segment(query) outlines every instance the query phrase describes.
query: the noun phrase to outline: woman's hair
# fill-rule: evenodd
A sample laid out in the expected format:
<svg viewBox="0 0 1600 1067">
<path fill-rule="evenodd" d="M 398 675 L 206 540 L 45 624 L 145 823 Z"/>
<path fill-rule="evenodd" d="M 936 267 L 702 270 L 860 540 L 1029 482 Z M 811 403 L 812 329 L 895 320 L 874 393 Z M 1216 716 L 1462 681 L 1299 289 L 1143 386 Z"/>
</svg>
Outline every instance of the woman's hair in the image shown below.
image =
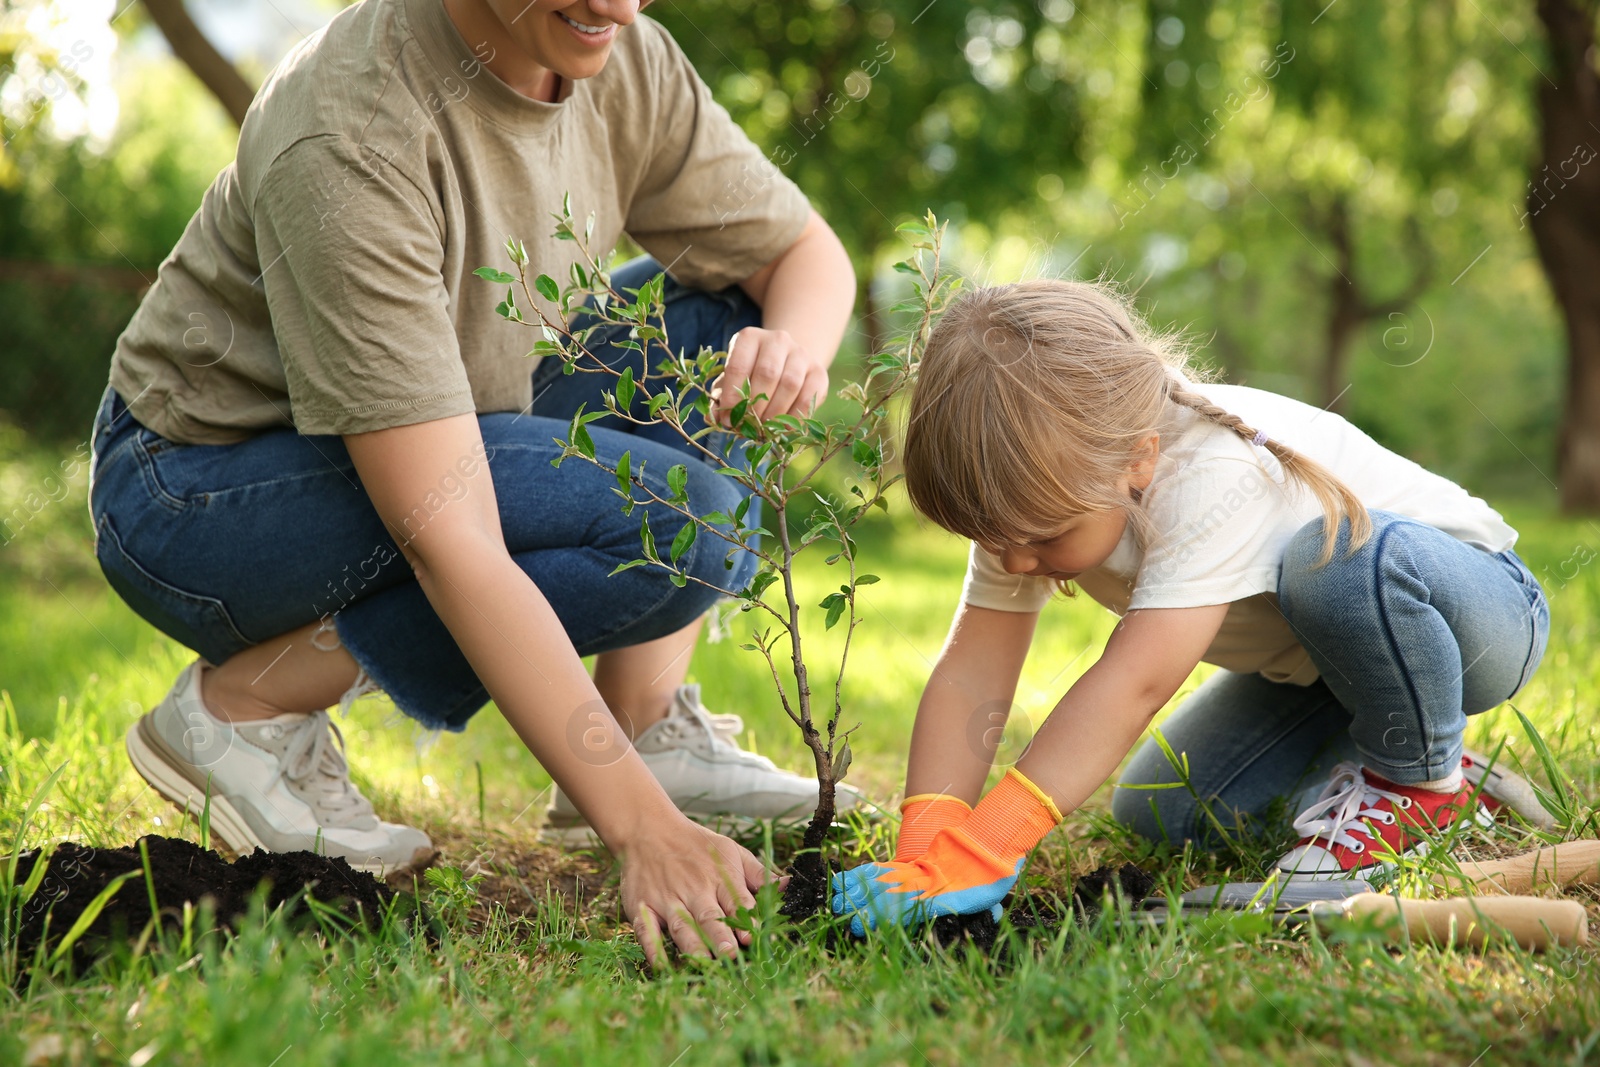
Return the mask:
<svg viewBox="0 0 1600 1067">
<path fill-rule="evenodd" d="M 1171 434 L 1177 407 L 1185 408 L 1253 443 L 1258 430 L 1185 385 L 1188 352 L 1173 336 L 1152 334 L 1125 299 L 1105 285 L 1044 279 L 969 290 L 949 306 L 930 335 L 910 404 L 904 454 L 907 487 L 913 506 L 942 527 L 984 544 L 1018 544 L 1053 537 L 1076 514 L 1127 507 L 1131 499 L 1119 492 L 1119 482 L 1139 458 L 1138 445 L 1153 434 Z M 1331 560 L 1341 519 L 1349 518 L 1352 550 L 1371 536 L 1370 516 L 1355 494 L 1326 467 L 1269 438 L 1264 444 L 1287 476 L 1315 494 L 1324 512 L 1324 546 L 1319 565 Z M 1140 508 L 1128 508 L 1137 536 L 1147 541 L 1149 520 Z"/>
</svg>

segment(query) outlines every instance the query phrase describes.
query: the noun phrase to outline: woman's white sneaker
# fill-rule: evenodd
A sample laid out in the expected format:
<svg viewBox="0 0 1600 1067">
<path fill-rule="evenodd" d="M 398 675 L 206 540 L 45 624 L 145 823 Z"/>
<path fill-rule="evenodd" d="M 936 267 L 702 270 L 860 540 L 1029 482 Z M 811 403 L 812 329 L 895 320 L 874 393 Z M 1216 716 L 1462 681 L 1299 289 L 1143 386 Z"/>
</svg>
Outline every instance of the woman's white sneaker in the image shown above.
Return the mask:
<svg viewBox="0 0 1600 1067">
<path fill-rule="evenodd" d="M 378 820 L 370 803 L 350 781 L 342 734 L 324 710 L 309 714 L 284 714 L 268 720 L 232 723 L 215 718 L 201 700 L 200 679 L 202 664 L 198 660 L 183 671 L 163 701 L 128 730 L 127 751 L 137 772 L 163 796 L 198 818 L 210 794 L 210 829 L 230 849 L 241 854 L 260 848 L 274 852 L 306 850 L 342 857 L 356 868 L 383 874 L 424 861 L 434 852 L 429 838 L 417 829 Z"/>
<path fill-rule="evenodd" d="M 632 744 L 675 805 L 688 816 L 706 822 L 770 819 L 780 823 L 808 821 L 818 802 L 817 780 L 780 769 L 767 758 L 743 750 L 732 740 L 744 727 L 738 715 L 713 715 L 701 705 L 699 685 L 680 686 L 667 716 L 642 732 Z M 543 840 L 572 847 L 591 847 L 601 842 L 565 794 L 558 786 L 546 814 Z M 866 803 L 865 795 L 842 782 L 836 789 L 836 810 L 840 816 Z"/>
</svg>

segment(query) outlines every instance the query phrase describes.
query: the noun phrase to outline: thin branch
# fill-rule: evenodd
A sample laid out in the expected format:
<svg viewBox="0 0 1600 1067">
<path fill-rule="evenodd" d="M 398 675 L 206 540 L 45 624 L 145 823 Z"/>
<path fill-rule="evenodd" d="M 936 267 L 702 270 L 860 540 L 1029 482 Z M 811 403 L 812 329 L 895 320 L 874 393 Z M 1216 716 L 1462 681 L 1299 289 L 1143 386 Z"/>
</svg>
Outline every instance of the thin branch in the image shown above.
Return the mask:
<svg viewBox="0 0 1600 1067">
<path fill-rule="evenodd" d="M 783 708 L 786 713 L 796 725 L 804 730 L 805 724 L 801 717 L 794 712 L 770 651 L 770 644 L 761 635 L 756 641 L 756 645 L 763 655 L 768 665 Z"/>
</svg>

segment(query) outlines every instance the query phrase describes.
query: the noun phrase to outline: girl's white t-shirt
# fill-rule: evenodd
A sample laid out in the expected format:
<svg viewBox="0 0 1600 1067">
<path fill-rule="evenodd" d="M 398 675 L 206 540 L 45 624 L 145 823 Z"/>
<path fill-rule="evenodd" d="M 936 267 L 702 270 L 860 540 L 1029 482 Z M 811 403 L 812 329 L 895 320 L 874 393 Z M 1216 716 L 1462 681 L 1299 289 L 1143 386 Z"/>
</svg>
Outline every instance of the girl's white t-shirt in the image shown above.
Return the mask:
<svg viewBox="0 0 1600 1067">
<path fill-rule="evenodd" d="M 1313 493 L 1286 479 L 1274 456 L 1223 427 L 1184 408 L 1175 416 L 1176 430 L 1163 436 L 1155 478 L 1140 500 L 1153 532 L 1148 544 L 1141 548 L 1131 522 L 1113 553 L 1101 566 L 1080 574 L 1075 584 L 1118 616 L 1135 609 L 1232 605 L 1203 660 L 1237 672 L 1260 673 L 1272 681 L 1311 685 L 1319 674 L 1279 611 L 1276 592 L 1280 567 L 1288 541 L 1308 522 L 1322 520 L 1322 509 Z M 1274 439 L 1321 463 L 1339 477 L 1369 509 L 1391 511 L 1428 524 L 1485 551 L 1496 553 L 1512 547 L 1518 535 L 1491 506 L 1448 480 L 1383 447 L 1338 415 L 1268 391 L 1241 386 L 1187 383 L 1190 388 Z M 1053 579 L 1007 574 L 999 559 L 973 544 L 963 592 L 965 603 L 995 610 L 1037 613 L 1059 587 Z"/>
</svg>

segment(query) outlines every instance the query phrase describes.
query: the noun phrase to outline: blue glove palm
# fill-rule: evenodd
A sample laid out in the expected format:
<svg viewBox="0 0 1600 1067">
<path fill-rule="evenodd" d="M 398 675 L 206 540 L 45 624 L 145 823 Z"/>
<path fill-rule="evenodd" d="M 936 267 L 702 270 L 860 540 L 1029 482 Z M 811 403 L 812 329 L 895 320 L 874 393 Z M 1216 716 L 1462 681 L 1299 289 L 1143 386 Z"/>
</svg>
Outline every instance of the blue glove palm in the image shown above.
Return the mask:
<svg viewBox="0 0 1600 1067">
<path fill-rule="evenodd" d="M 880 924 L 909 926 L 943 915 L 966 915 L 989 911 L 997 921 L 1002 913 L 1001 902 L 1013 888 L 1026 860 L 1018 857 L 1013 867 L 998 859 L 956 830 L 942 832 L 926 855 L 912 862 L 870 863 L 832 876 L 832 910 L 839 915 L 852 914 L 851 932 L 860 938 Z"/>
</svg>

